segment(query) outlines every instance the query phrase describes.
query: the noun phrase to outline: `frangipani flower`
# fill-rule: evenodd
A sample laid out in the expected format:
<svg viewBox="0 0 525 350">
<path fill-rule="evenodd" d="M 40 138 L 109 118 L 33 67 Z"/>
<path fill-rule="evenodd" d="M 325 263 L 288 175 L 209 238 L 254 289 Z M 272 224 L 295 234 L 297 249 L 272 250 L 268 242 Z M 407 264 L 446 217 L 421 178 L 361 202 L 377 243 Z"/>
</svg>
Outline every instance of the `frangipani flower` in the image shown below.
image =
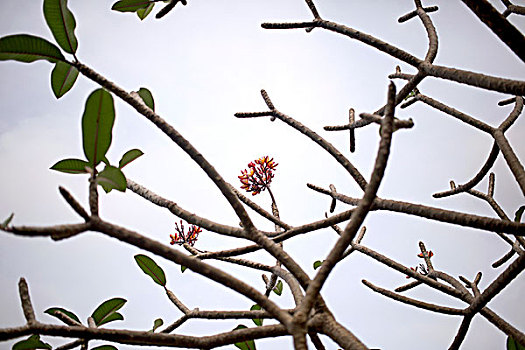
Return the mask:
<svg viewBox="0 0 525 350">
<path fill-rule="evenodd" d="M 185 232 L 184 226 L 182 220 L 180 220 L 180 227 L 176 222 L 175 227 L 176 232 L 170 236 L 171 240 L 170 244 L 172 245 L 177 244 L 182 245 L 187 242 L 189 245 L 193 246 L 197 240 L 199 233 L 203 231 L 199 226 L 193 225 L 190 226 L 187 235 Z"/>
<path fill-rule="evenodd" d="M 418 254 L 418 257 L 423 258 L 425 258 L 425 255 L 428 255 L 429 259 L 430 258 L 434 255 L 432 251 L 430 250 L 427 254 L 423 254 L 423 253 Z"/>
<path fill-rule="evenodd" d="M 274 171 L 278 164 L 273 161 L 273 158 L 269 158 L 269 156 L 264 156 L 248 164 L 248 169 L 241 170 L 241 176 L 238 176 L 242 184 L 241 188 L 246 190 L 248 192 L 252 192 L 252 195 L 256 195 L 268 188 L 274 176 Z"/>
</svg>

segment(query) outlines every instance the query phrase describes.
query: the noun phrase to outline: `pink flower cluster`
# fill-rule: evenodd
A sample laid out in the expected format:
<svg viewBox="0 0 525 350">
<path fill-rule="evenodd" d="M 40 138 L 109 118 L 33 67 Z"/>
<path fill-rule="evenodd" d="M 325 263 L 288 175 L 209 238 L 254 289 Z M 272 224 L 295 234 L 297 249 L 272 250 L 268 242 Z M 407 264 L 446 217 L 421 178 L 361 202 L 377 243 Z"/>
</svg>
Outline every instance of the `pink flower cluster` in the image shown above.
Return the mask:
<svg viewBox="0 0 525 350">
<path fill-rule="evenodd" d="M 248 169 L 242 170 L 240 176 L 238 176 L 242 184 L 241 188 L 253 194 L 251 195 L 256 195 L 268 188 L 274 176 L 274 171 L 278 164 L 273 161 L 273 157 L 270 160 L 269 156 L 264 156 L 248 164 Z"/>
<path fill-rule="evenodd" d="M 187 243 L 192 246 L 197 242 L 198 234 L 203 231 L 199 226 L 191 225 L 187 233 L 185 233 L 185 229 L 182 220 L 180 222 L 180 226 L 175 222 L 175 228 L 176 232 L 170 236 L 171 240 L 170 244 L 172 245 L 177 244 L 181 245 Z"/>
</svg>

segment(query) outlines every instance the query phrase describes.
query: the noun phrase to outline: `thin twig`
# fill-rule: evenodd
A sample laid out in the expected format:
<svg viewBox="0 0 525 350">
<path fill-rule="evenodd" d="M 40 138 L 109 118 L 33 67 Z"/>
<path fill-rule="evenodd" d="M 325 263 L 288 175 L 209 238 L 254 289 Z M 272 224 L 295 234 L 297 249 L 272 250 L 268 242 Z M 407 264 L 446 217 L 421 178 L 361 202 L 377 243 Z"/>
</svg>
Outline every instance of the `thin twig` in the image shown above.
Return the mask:
<svg viewBox="0 0 525 350">
<path fill-rule="evenodd" d="M 26 319 L 28 325 L 31 325 L 37 323 L 35 316 L 34 310 L 32 305 L 26 280 L 24 278 L 20 278 L 18 286 L 19 286 L 19 293 L 23 312 Z"/>
<path fill-rule="evenodd" d="M 61 194 L 70 206 L 73 208 L 75 212 L 87 221 L 91 220 L 89 215 L 86 211 L 74 197 L 64 188 L 60 186 L 59 190 Z"/>
<path fill-rule="evenodd" d="M 452 308 L 433 304 L 410 298 L 390 291 L 379 287 L 366 280 L 362 280 L 362 283 L 374 291 L 392 299 L 406 304 L 414 306 L 418 308 L 423 309 L 434 312 L 451 315 L 462 315 L 466 312 L 462 309 Z"/>
</svg>

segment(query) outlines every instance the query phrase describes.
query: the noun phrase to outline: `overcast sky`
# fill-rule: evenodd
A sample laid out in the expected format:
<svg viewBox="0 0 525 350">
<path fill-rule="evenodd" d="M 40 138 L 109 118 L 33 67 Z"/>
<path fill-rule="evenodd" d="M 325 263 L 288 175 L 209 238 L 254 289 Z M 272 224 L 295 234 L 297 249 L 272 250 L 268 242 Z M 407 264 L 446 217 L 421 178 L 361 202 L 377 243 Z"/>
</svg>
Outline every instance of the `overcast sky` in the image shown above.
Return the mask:
<svg viewBox="0 0 525 350">
<path fill-rule="evenodd" d="M 412 68 L 356 41 L 318 28 L 308 35 L 304 30 L 262 30 L 262 22 L 311 20 L 312 16 L 303 0 L 188 1 L 187 7 L 179 5 L 163 19 L 148 18 L 142 22 L 134 15 L 110 11 L 112 1 L 68 1 L 77 21 L 78 59 L 130 92 L 147 86 L 155 97 L 156 111 L 195 145 L 232 185 L 239 185 L 237 177 L 248 162 L 267 154 L 279 163 L 272 186 L 283 220 L 293 226 L 322 219 L 331 200 L 306 188 L 306 182 L 325 187 L 333 183 L 339 192 L 356 197 L 362 194 L 348 174 L 318 146 L 282 123 L 261 119 L 235 119 L 233 113 L 267 110 L 259 92 L 264 87 L 277 108 L 320 134 L 343 151 L 368 179 L 378 145 L 377 125 L 357 131 L 357 152 L 348 152 L 348 132 L 325 132 L 322 126 L 346 124 L 350 107 L 358 113 L 372 112 L 385 103 L 388 77 L 399 63 L 404 72 L 415 73 Z M 44 225 L 81 222 L 58 193 L 58 185 L 64 186 L 87 207 L 87 177 L 48 170 L 58 159 L 83 157 L 80 122 L 86 98 L 98 86 L 81 75 L 73 89 L 57 102 L 50 87 L 51 64 L 43 61 L 30 64 L 0 61 L 0 165 L 0 219 L 15 212 L 14 225 Z M 2 234 L 0 248 L 0 327 L 16 327 L 25 323 L 16 287 L 20 277 L 26 277 L 39 321 L 60 323 L 42 312 L 52 306 L 64 307 L 85 320 L 100 303 L 115 296 L 129 300 L 122 310 L 126 321 L 111 323 L 108 327 L 148 330 L 158 316 L 168 325 L 182 315 L 165 296 L 162 289 L 141 272 L 132 257 L 142 251 L 92 232 L 58 243 L 45 238 L 25 239 Z M 496 217 L 486 203 L 464 194 L 444 199 L 432 199 L 432 193 L 446 190 L 451 179 L 463 184 L 481 168 L 493 144 L 490 137 L 420 103 L 396 112 L 398 118 L 413 118 L 416 127 L 394 134 L 392 153 L 379 196 Z M 422 311 L 375 294 L 361 283 L 362 278 L 391 290 L 407 282 L 404 276 L 355 253 L 337 267 L 321 292 L 336 317 L 368 346 L 385 349 L 443 349 L 450 345 L 462 319 Z M 115 164 L 128 149 L 139 148 L 146 154 L 125 169 L 126 176 L 197 214 L 225 224 L 237 226 L 239 220 L 204 173 L 162 133 L 123 102 L 115 98 L 117 115 L 108 159 Z M 371 213 L 365 223 L 368 229 L 363 244 L 408 266 L 418 265 L 418 240 L 434 251 L 434 268 L 471 279 L 482 270 L 484 289 L 508 264 L 495 270 L 489 266 L 509 249 L 495 234 L 384 212 Z M 431 15 L 438 32 L 440 46 L 435 63 L 524 81 L 525 67 L 460 1 L 424 1 L 424 6 L 438 5 L 440 9 Z M 399 25 L 397 18 L 415 9 L 412 0 L 318 1 L 317 6 L 322 17 L 376 36 L 422 58 L 427 50 L 427 35 L 418 19 Z M 101 217 L 168 244 L 176 218 L 130 192 L 101 194 Z M 247 309 L 254 303 L 192 272 L 181 274 L 180 267 L 156 257 L 167 274 L 168 286 L 190 309 L 213 310 Z M 421 92 L 496 126 L 510 113 L 512 106 L 498 107 L 496 102 L 509 97 L 428 77 L 419 87 Z M 53 40 L 42 14 L 41 0 L 1 0 L 0 5 L 0 36 L 27 33 Z M 325 258 L 337 237 L 332 230 L 322 230 L 287 241 L 284 248 L 313 276 L 312 262 Z M 523 298 L 525 280 L 522 275 L 488 305 L 521 331 L 525 329 Z M 523 202 L 523 196 L 501 156 L 492 170 L 496 173 L 496 199 L 510 217 Z M 507 337 L 481 317 L 476 316 L 462 348 L 503 349 Z M 181 334 L 202 335 L 230 330 L 240 323 L 254 327 L 252 321 L 189 321 L 176 331 Z M 204 231 L 195 247 L 213 251 L 247 244 Z M 520 160 L 525 161 L 525 122 L 522 117 L 506 132 Z M 461 308 L 464 304 L 420 286 L 406 295 Z M 213 262 L 262 291 L 264 287 L 259 272 Z M 259 349 L 291 348 L 291 338 L 256 341 Z M 286 287 L 282 297 L 271 296 L 284 307 L 292 307 L 291 291 Z M 270 197 L 264 192 L 253 199 L 269 210 Z M 247 257 L 271 264 L 274 260 L 267 254 L 257 253 Z M 508 19 L 524 32 L 525 20 L 513 14 Z M 262 229 L 273 230 L 270 223 L 255 219 Z M 43 338 L 55 346 L 64 340 Z M 476 189 L 486 192 L 486 179 Z M 338 348 L 327 339 L 327 349 Z M 339 203 L 336 212 L 349 209 Z M 9 347 L 14 341 L 1 344 L 0 349 Z M 491 1 L 501 11 L 500 1 Z M 404 82 L 395 81 L 398 90 Z"/>
</svg>

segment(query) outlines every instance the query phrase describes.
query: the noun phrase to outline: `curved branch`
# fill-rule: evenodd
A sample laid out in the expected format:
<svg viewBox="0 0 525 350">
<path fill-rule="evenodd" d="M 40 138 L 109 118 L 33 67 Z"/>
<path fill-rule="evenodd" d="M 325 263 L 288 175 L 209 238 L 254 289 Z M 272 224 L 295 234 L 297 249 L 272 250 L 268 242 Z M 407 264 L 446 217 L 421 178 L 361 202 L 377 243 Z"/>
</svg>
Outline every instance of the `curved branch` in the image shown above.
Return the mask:
<svg viewBox="0 0 525 350">
<path fill-rule="evenodd" d="M 467 191 L 477 185 L 486 175 L 492 167 L 496 160 L 499 153 L 499 148 L 496 142 L 494 142 L 492 148 L 486 161 L 482 167 L 478 172 L 472 179 L 465 183 L 454 187 L 453 189 L 446 191 L 435 193 L 432 196 L 435 198 L 441 198 Z"/>
<path fill-rule="evenodd" d="M 246 340 L 283 336 L 288 334 L 284 325 L 269 325 L 252 328 L 241 329 L 207 336 L 192 336 L 162 333 L 158 333 L 123 330 L 98 328 L 61 326 L 37 323 L 29 326 L 14 328 L 0 329 L 0 340 L 7 340 L 33 334 L 76 338 L 105 340 L 123 344 L 138 345 L 145 343 L 155 346 L 190 348 L 200 349 L 205 348 L 212 348 L 227 345 Z"/>
<path fill-rule="evenodd" d="M 141 185 L 127 178 L 127 188 L 152 203 L 156 205 L 167 209 L 176 216 L 185 220 L 189 223 L 199 226 L 209 231 L 214 232 L 228 236 L 243 238 L 246 237 L 242 229 L 230 226 L 220 224 L 199 216 L 183 209 L 175 203 L 155 193 Z"/>
<path fill-rule="evenodd" d="M 367 184 L 366 180 L 354 165 L 339 151 L 330 143 L 313 131 L 301 123 L 294 119 L 278 111 L 277 109 L 269 107 L 272 110 L 270 115 L 281 120 L 309 138 L 324 149 L 338 162 L 345 168 L 354 179 L 362 190 L 364 190 Z M 235 117 L 240 118 L 251 118 L 260 115 L 254 115 L 254 113 L 235 113 Z M 261 90 L 261 94 L 267 96 L 267 93 L 263 90 Z"/>
<path fill-rule="evenodd" d="M 376 286 L 370 282 L 366 280 L 362 280 L 362 283 L 374 291 L 392 299 L 406 304 L 414 306 L 418 308 L 423 309 L 434 312 L 451 315 L 462 315 L 466 313 L 463 309 L 459 309 L 436 305 L 407 297 Z"/>
<path fill-rule="evenodd" d="M 174 128 L 152 110 L 143 102 L 141 98 L 127 92 L 97 73 L 93 70 L 80 62 L 73 62 L 72 65 L 76 67 L 83 75 L 92 80 L 113 93 L 126 102 L 138 112 L 148 119 L 176 144 L 191 157 L 208 176 L 220 190 L 235 212 L 241 221 L 245 230 L 256 230 L 249 216 L 235 194 L 231 189 L 228 184 L 216 170 L 192 144 L 187 140 Z"/>
<path fill-rule="evenodd" d="M 155 254 L 175 263 L 185 266 L 190 269 L 243 295 L 259 304 L 263 308 L 288 327 L 292 317 L 282 310 L 274 303 L 251 286 L 216 268 L 204 263 L 198 259 L 184 254 L 149 238 L 122 227 L 116 226 L 98 219 L 93 221 L 92 229 L 127 243 Z"/>
<path fill-rule="evenodd" d="M 388 88 L 387 101 L 387 107 L 385 111 L 385 117 L 382 123 L 382 128 L 380 144 L 370 181 L 366 187 L 365 192 L 350 220 L 347 226 L 321 266 L 316 276 L 309 285 L 304 299 L 302 303 L 299 307 L 298 313 L 303 313 L 307 315 L 313 306 L 318 295 L 328 276 L 354 238 L 359 228 L 362 224 L 366 216 L 372 207 L 378 189 L 384 175 L 390 151 L 391 141 L 393 130 L 393 126 L 396 90 L 394 85 L 391 81 Z"/>
</svg>

